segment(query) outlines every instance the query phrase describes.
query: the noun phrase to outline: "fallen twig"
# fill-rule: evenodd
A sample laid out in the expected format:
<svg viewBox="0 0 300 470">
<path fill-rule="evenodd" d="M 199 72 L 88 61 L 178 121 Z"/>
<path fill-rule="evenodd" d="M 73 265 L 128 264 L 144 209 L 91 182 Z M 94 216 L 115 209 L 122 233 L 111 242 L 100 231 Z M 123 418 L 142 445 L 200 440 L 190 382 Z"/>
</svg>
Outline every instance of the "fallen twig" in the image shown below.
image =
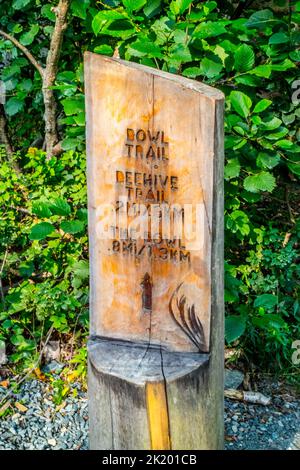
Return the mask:
<svg viewBox="0 0 300 470">
<path fill-rule="evenodd" d="M 231 389 L 228 389 L 224 391 L 224 396 L 227 398 L 235 400 L 249 402 L 247 403 L 260 404 L 266 406 L 270 404 L 271 400 L 271 398 L 266 396 L 259 392 L 243 391 Z"/>
</svg>

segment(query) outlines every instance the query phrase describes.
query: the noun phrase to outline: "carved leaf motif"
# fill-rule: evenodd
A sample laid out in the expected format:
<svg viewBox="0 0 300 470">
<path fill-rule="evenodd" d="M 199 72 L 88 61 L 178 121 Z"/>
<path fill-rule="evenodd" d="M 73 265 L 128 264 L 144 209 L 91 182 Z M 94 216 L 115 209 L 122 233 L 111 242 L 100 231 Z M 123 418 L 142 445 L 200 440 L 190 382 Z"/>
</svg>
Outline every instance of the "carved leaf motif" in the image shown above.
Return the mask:
<svg viewBox="0 0 300 470">
<path fill-rule="evenodd" d="M 172 317 L 176 323 L 180 328 L 188 337 L 200 351 L 205 351 L 205 339 L 204 330 L 201 322 L 199 318 L 196 313 L 195 304 L 189 304 L 187 297 L 184 294 L 180 295 L 180 288 L 184 285 L 181 283 L 176 289 L 172 295 L 169 304 L 169 310 Z"/>
</svg>

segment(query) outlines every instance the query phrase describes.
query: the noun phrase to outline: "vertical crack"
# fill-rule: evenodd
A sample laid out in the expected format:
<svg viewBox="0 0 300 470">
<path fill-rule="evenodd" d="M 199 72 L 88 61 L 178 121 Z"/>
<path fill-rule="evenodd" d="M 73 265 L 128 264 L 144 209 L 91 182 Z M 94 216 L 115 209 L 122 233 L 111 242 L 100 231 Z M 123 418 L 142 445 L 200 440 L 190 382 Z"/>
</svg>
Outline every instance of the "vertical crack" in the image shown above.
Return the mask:
<svg viewBox="0 0 300 470">
<path fill-rule="evenodd" d="M 172 450 L 171 434 L 170 421 L 169 405 L 169 401 L 167 387 L 167 382 L 166 377 L 164 371 L 163 356 L 163 352 L 161 344 L 160 347 L 161 367 L 162 377 L 163 375 L 163 381 L 165 394 L 166 408 L 168 423 L 168 434 L 169 446 L 169 450 Z"/>
<path fill-rule="evenodd" d="M 111 429 L 111 450 L 113 450 L 115 449 L 114 436 L 114 426 L 113 419 L 112 404 L 111 393 L 111 389 L 112 388 L 108 387 L 109 394 L 110 410 Z"/>
</svg>

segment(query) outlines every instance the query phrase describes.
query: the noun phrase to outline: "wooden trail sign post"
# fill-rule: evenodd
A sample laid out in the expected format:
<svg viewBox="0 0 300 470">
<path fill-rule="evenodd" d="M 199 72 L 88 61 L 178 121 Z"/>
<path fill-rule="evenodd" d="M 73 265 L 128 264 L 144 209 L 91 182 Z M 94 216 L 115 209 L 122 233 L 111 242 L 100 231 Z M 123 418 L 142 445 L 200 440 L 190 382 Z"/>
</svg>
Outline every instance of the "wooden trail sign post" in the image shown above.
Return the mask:
<svg viewBox="0 0 300 470">
<path fill-rule="evenodd" d="M 89 365 L 90 448 L 95 449 L 220 449 L 223 445 L 223 137 L 223 96 L 221 92 L 198 82 L 129 62 L 89 53 L 85 55 L 85 85 L 86 89 L 91 299 L 91 334 L 88 347 Z"/>
</svg>

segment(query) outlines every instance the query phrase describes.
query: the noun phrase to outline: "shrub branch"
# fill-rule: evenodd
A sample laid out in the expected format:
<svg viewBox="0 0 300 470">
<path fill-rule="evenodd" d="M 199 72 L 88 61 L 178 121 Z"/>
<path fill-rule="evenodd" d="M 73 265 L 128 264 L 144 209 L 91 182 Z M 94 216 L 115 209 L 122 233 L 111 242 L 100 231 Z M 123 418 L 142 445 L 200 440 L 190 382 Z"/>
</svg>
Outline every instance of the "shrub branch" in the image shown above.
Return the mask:
<svg viewBox="0 0 300 470">
<path fill-rule="evenodd" d="M 72 0 L 59 0 L 58 5 L 52 9 L 55 12 L 56 18 L 54 29 L 51 39 L 45 67 L 40 64 L 26 47 L 21 44 L 17 39 L 4 31 L 0 30 L 0 34 L 6 39 L 12 42 L 27 58 L 40 74 L 42 79 L 42 89 L 45 111 L 44 115 L 45 127 L 45 139 L 47 159 L 49 159 L 53 154 L 53 148 L 58 142 L 58 135 L 56 123 L 56 111 L 57 107 L 54 92 L 52 88 L 55 83 L 61 51 L 63 36 L 65 30 L 67 26 L 67 15 L 71 1 Z"/>
</svg>

